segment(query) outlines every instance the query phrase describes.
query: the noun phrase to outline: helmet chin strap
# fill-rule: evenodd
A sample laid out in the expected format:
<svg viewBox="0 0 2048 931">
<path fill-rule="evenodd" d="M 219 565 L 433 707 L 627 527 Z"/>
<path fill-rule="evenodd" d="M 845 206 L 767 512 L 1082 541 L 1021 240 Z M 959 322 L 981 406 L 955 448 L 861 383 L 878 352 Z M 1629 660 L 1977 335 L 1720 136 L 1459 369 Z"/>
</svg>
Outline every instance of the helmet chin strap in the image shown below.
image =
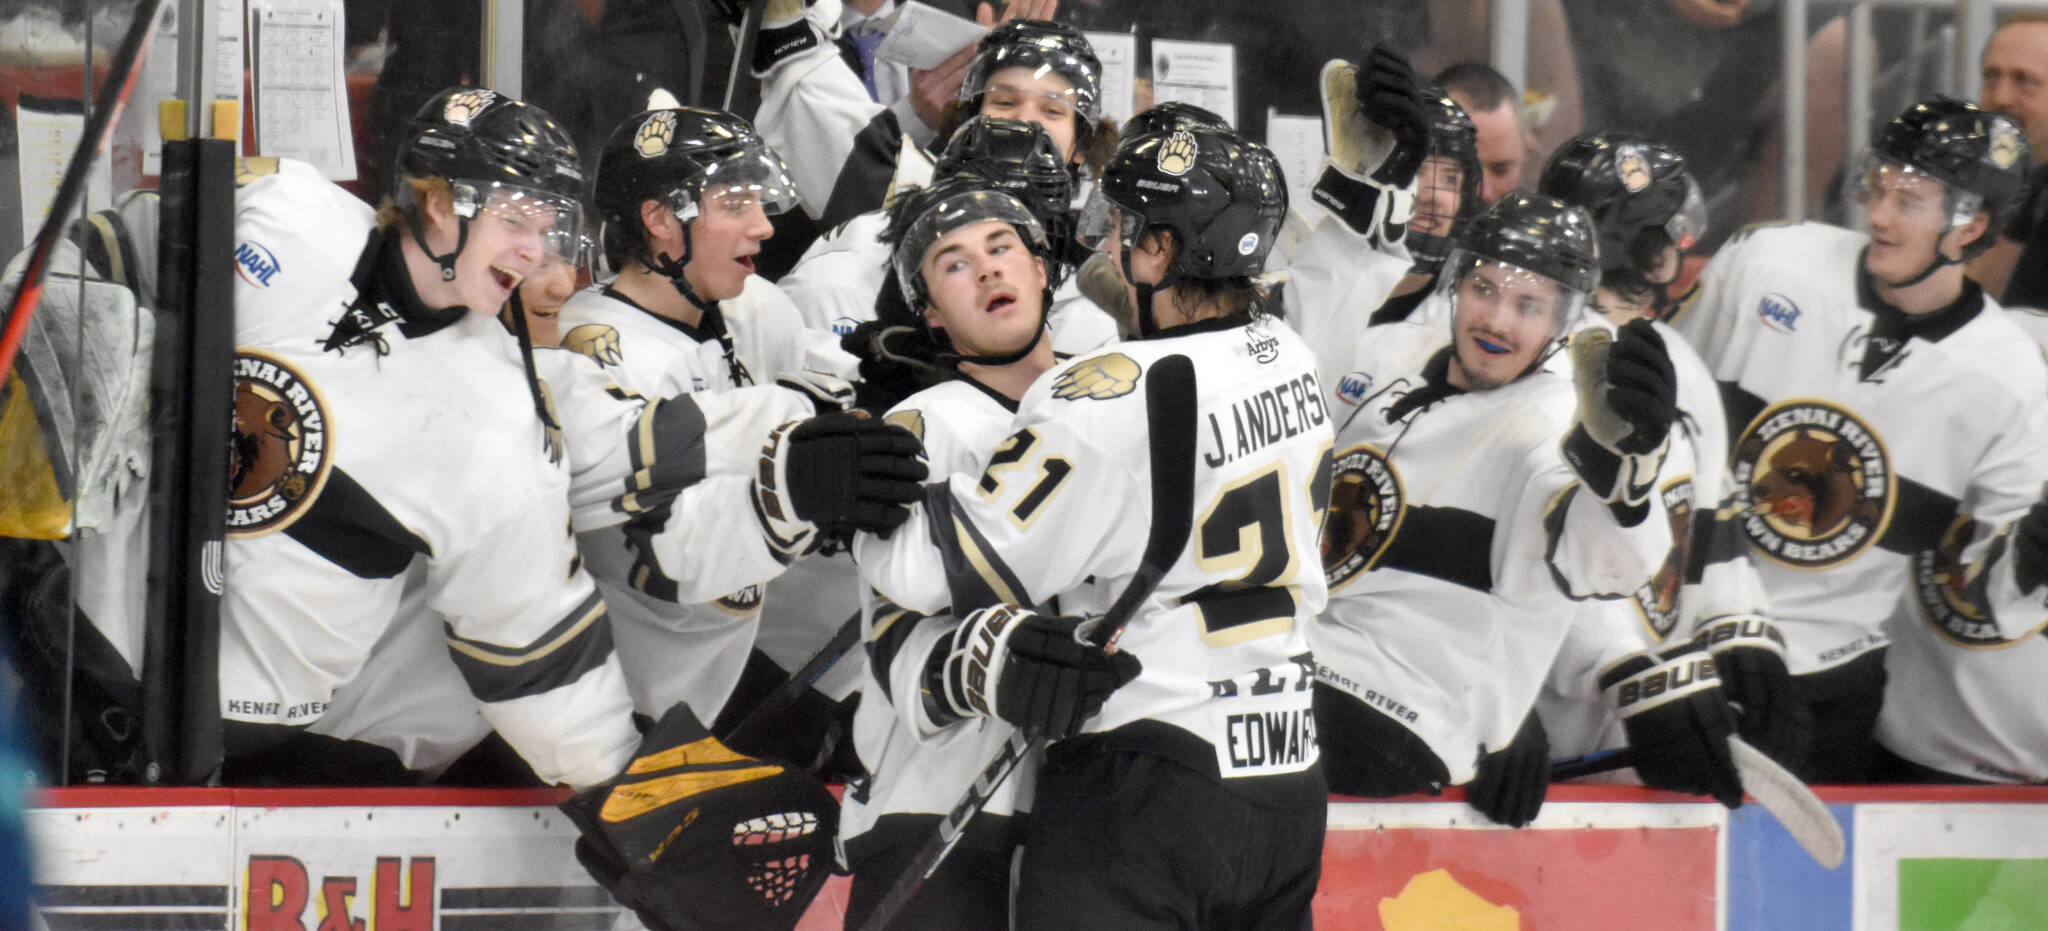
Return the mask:
<svg viewBox="0 0 2048 931">
<path fill-rule="evenodd" d="M 448 253 L 437 255 L 428 244 L 424 235 L 423 224 L 415 224 L 412 231 L 416 243 L 423 252 L 440 267 L 441 279 L 445 282 L 454 280 L 456 276 L 455 263 L 465 246 L 470 218 L 458 216 L 458 239 L 454 248 Z"/>
<path fill-rule="evenodd" d="M 686 221 L 681 226 L 683 245 L 681 257 L 676 259 L 657 253 L 649 246 L 648 251 L 649 267 L 667 277 L 683 298 L 700 311 L 708 312 L 713 309 L 715 302 L 709 302 L 700 297 L 689 283 L 685 273 L 685 267 L 690 260 L 693 250 L 692 238 L 689 225 Z"/>
<path fill-rule="evenodd" d="M 1150 284 L 1139 282 L 1134 277 L 1131 265 L 1132 248 L 1128 246 L 1120 251 L 1121 268 L 1125 281 L 1131 284 L 1138 292 L 1134 310 L 1138 332 L 1138 338 L 1145 339 L 1156 335 L 1160 330 L 1153 312 L 1153 298 L 1157 293 L 1170 287 L 1174 278 L 1170 272 L 1158 282 Z"/>
</svg>

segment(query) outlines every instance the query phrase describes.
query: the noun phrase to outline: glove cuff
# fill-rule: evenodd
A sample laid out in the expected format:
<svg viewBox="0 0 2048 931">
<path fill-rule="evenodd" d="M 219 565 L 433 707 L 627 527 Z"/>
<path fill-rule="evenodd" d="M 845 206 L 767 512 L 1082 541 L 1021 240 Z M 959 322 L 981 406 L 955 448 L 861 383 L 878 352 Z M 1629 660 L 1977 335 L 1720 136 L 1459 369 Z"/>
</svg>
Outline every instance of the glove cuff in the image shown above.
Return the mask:
<svg viewBox="0 0 2048 931">
<path fill-rule="evenodd" d="M 752 62 L 752 70 L 756 77 L 765 79 L 779 66 L 813 49 L 830 45 L 837 31 L 837 23 L 828 30 L 806 18 L 801 18 L 792 22 L 763 25 L 758 34 Z"/>
<path fill-rule="evenodd" d="M 775 379 L 775 385 L 800 394 L 811 403 L 818 414 L 841 413 L 853 406 L 856 392 L 854 385 L 846 380 L 825 373 L 806 370 L 779 376 Z"/>
<path fill-rule="evenodd" d="M 1645 652 L 1633 654 L 1617 663 L 1600 676 L 1599 685 L 1620 717 L 1625 719 L 1694 694 L 1720 687 L 1718 672 L 1712 655 L 1688 643 L 1662 656 Z"/>
<path fill-rule="evenodd" d="M 1327 163 L 1312 187 L 1312 198 L 1355 233 L 1367 238 L 1375 248 L 1400 242 L 1405 238 L 1406 224 L 1413 214 L 1414 194 L 1409 188 L 1388 186 L 1353 176 L 1332 163 Z"/>
<path fill-rule="evenodd" d="M 778 562 L 788 565 L 817 547 L 821 537 L 816 525 L 799 517 L 789 494 L 788 466 L 789 436 L 803 421 L 787 421 L 771 432 L 762 450 L 754 483 L 754 510 L 765 540 Z"/>
<path fill-rule="evenodd" d="M 933 652 L 945 651 L 941 666 L 941 682 L 935 696 L 954 720 L 998 716 L 996 693 L 1009 652 L 1007 638 L 1034 612 L 1005 605 L 997 605 L 972 611 L 956 629 L 949 643 L 942 642 Z M 933 715 L 935 721 L 944 719 L 945 714 Z"/>
<path fill-rule="evenodd" d="M 1738 615 L 1706 621 L 1693 635 L 1691 642 L 1719 657 L 1728 651 L 1738 649 L 1761 649 L 1782 659 L 1785 652 L 1785 642 L 1782 634 L 1775 624 L 1764 618 L 1751 615 Z"/>
<path fill-rule="evenodd" d="M 1648 502 L 1668 449 L 1668 439 L 1649 452 L 1638 454 L 1623 454 L 1598 442 L 1582 422 L 1573 425 L 1562 443 L 1562 454 L 1584 486 L 1608 505 L 1617 522 L 1624 527 L 1634 527 L 1648 515 Z"/>
</svg>

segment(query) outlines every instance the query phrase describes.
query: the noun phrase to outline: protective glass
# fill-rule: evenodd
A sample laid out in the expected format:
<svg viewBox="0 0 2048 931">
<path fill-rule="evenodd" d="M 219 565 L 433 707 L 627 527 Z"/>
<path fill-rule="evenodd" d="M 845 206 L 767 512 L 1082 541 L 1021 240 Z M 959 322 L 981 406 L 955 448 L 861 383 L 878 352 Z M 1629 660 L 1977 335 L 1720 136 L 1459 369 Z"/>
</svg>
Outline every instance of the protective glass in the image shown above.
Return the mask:
<svg viewBox="0 0 2048 931">
<path fill-rule="evenodd" d="M 1476 301 L 1491 306 L 1504 303 L 1524 319 L 1549 315 L 1551 338 L 1561 339 L 1577 327 L 1591 296 L 1545 275 L 1461 249 L 1452 252 L 1438 281 L 1437 293 L 1452 305 L 1452 327 L 1468 308 L 1462 305 Z"/>
<path fill-rule="evenodd" d="M 582 207 L 578 201 L 549 192 L 496 182 L 465 181 L 452 183 L 455 213 L 476 222 L 493 224 L 519 238 L 530 236 L 538 238 L 540 251 L 548 260 L 572 263 L 586 261 L 588 238 L 584 235 Z"/>
<path fill-rule="evenodd" d="M 758 204 L 768 216 L 780 215 L 798 204 L 796 187 L 781 159 L 769 149 L 761 148 L 743 152 L 713 165 L 691 178 L 668 196 L 667 201 L 676 211 L 679 220 L 686 222 L 694 219 L 703 211 L 743 212 Z"/>
<path fill-rule="evenodd" d="M 1972 193 L 1955 191 L 1938 178 L 1913 166 L 1900 163 L 1872 153 L 1860 159 L 1860 168 L 1847 176 L 1848 194 L 1869 211 L 1885 205 L 1904 223 L 1913 228 L 1938 233 L 1967 223 L 1982 206 L 1982 199 Z"/>
</svg>

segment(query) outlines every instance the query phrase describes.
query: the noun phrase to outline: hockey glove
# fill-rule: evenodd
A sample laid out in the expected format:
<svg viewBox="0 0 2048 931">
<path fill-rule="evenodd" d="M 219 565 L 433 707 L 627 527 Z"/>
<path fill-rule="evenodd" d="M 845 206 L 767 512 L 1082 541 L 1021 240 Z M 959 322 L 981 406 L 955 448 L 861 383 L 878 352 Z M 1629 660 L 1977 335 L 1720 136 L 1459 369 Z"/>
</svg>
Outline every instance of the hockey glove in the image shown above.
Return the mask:
<svg viewBox="0 0 2048 931">
<path fill-rule="evenodd" d="M 1742 804 L 1743 788 L 1728 745 L 1728 737 L 1735 732 L 1735 716 L 1721 689 L 1713 657 L 1689 641 L 1662 654 L 1638 653 L 1625 658 L 1604 672 L 1598 682 L 1622 721 L 1628 743 L 1635 751 L 1635 767 L 1645 784 L 1654 787 L 1712 797 L 1732 810 Z"/>
<path fill-rule="evenodd" d="M 1029 610 L 999 604 L 968 613 L 949 640 L 936 645 L 927 666 L 926 710 L 941 725 L 976 716 L 996 716 L 1017 726 L 1028 736 L 1058 739 L 1072 735 L 1101 708 L 1112 693 L 1138 676 L 1142 666 L 1135 656 L 1085 643 L 1075 635 L 1082 618 L 1043 616 Z"/>
<path fill-rule="evenodd" d="M 920 458 L 923 450 L 916 437 L 901 427 L 866 418 L 858 413 L 838 413 L 787 423 L 775 430 L 764 447 L 755 481 L 755 508 L 771 547 L 787 562 L 814 549 L 826 538 L 860 530 L 886 536 L 907 519 L 907 506 L 919 500 L 928 470 Z"/>
<path fill-rule="evenodd" d="M 878 320 L 861 323 L 840 340 L 841 349 L 859 359 L 858 407 L 878 413 L 889 410 L 905 399 L 933 383 L 945 373 L 938 363 L 939 347 L 927 332 L 907 325 L 887 325 Z"/>
<path fill-rule="evenodd" d="M 1753 616 L 1723 618 L 1706 623 L 1693 637 L 1712 654 L 1725 695 L 1738 712 L 1738 733 L 1754 747 L 1790 769 L 1803 762 L 1813 730 L 1812 712 L 1784 662 L 1784 640 L 1776 626 L 1767 620 Z"/>
<path fill-rule="evenodd" d="M 1518 828 L 1532 822 L 1542 807 L 1549 782 L 1549 743 L 1541 721 L 1532 708 L 1508 747 L 1481 756 L 1475 776 L 1465 788 L 1468 804 L 1496 823 Z"/>
<path fill-rule="evenodd" d="M 1647 513 L 1646 503 L 1664 459 L 1669 431 L 1676 418 L 1676 377 L 1662 338 L 1646 320 L 1635 320 L 1623 326 L 1614 337 L 1595 327 L 1573 335 L 1570 346 L 1578 398 L 1577 421 L 1564 442 L 1564 456 L 1587 487 L 1615 507 L 1616 516 L 1624 526 L 1635 526 Z"/>
<path fill-rule="evenodd" d="M 2012 533 L 2012 542 L 2014 579 L 2021 594 L 2031 596 L 2048 578 L 2048 501 L 2038 501 L 2015 523 Z"/>
<path fill-rule="evenodd" d="M 842 0 L 768 0 L 756 41 L 752 65 L 755 76 L 765 78 L 778 66 L 811 49 L 822 47 L 836 55 L 835 41 L 840 31 Z M 740 28 L 749 4 L 744 0 L 711 0 L 710 5 L 716 19 L 727 25 L 736 45 L 740 39 Z"/>
<path fill-rule="evenodd" d="M 1312 197 L 1354 232 L 1367 238 L 1376 248 L 1401 241 L 1414 206 L 1416 172 L 1427 151 L 1427 121 L 1411 70 L 1399 56 L 1376 47 L 1368 56 L 1363 70 L 1341 59 L 1327 62 L 1322 72 L 1321 87 L 1329 162 L 1312 185 Z M 1410 114 L 1420 124 L 1422 136 L 1414 137 Z M 1411 148 L 1407 141 L 1420 138 Z"/>
<path fill-rule="evenodd" d="M 821 415 L 843 412 L 855 404 L 856 390 L 854 385 L 840 378 L 821 372 L 804 370 L 778 376 L 775 380 L 776 385 L 801 394 L 812 403 L 816 412 Z"/>
<path fill-rule="evenodd" d="M 654 931 L 794 927 L 832 871 L 838 805 L 825 787 L 792 767 L 735 753 L 712 736 L 683 704 L 676 705 L 644 738 L 633 762 L 614 779 L 579 793 L 559 806 L 581 832 L 574 853 L 593 878 Z"/>
</svg>

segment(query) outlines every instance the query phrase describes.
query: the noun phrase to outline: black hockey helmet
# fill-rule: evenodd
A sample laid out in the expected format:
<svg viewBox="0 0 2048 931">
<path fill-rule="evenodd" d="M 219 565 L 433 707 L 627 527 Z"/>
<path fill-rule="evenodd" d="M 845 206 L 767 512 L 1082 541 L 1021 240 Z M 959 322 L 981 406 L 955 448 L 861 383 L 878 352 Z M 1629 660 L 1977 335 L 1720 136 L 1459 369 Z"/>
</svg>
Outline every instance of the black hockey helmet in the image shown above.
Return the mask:
<svg viewBox="0 0 2048 931">
<path fill-rule="evenodd" d="M 601 153 L 595 187 L 595 203 L 605 222 L 608 247 L 618 246 L 630 257 L 678 278 L 689 256 L 674 261 L 674 270 L 648 247 L 640 206 L 647 200 L 659 200 L 675 212 L 687 232 L 689 222 L 700 214 L 700 199 L 706 190 L 736 188 L 757 200 L 770 216 L 784 212 L 797 203 L 796 188 L 779 156 L 766 144 L 745 119 L 722 111 L 680 107 L 645 111 L 628 118 L 612 132 Z"/>
<path fill-rule="evenodd" d="M 931 300 L 922 265 L 927 253 L 940 238 L 963 227 L 987 221 L 1005 222 L 1014 228 L 1028 249 L 1050 267 L 1054 264 L 1045 231 L 1026 204 L 983 177 L 967 171 L 938 179 L 930 186 L 911 189 L 899 195 L 890 208 L 889 223 L 881 238 L 892 247 L 892 267 L 905 300 L 923 327 L 923 310 Z M 1044 338 L 1044 317 L 1051 300 L 1051 277 L 1041 298 L 1039 335 L 1019 350 L 995 356 L 964 357 L 951 353 L 948 362 L 966 361 L 989 365 L 1005 365 L 1023 358 Z M 949 344 L 941 334 L 928 333 L 942 348 Z"/>
<path fill-rule="evenodd" d="M 467 240 L 468 224 L 485 205 L 504 204 L 518 209 L 537 208 L 553 217 L 543 236 L 547 253 L 557 258 L 573 262 L 581 252 L 583 178 L 575 145 L 568 133 L 542 109 L 486 88 L 452 87 L 431 98 L 413 117 L 406 139 L 398 150 L 393 202 L 415 220 L 414 233 L 423 250 L 441 266 L 444 279 L 453 279 L 453 264 Z M 439 256 L 426 246 L 418 218 L 419 206 L 410 179 L 444 178 L 450 184 L 454 210 L 460 222 L 460 237 L 454 251 Z"/>
<path fill-rule="evenodd" d="M 1962 225 L 1979 208 L 1990 214 L 1990 231 L 1970 245 L 1969 255 L 1989 246 L 1993 237 L 2022 202 L 2032 157 L 2024 133 L 2011 117 L 1937 94 L 1911 106 L 1886 126 L 1872 147 L 1872 155 L 1937 179 L 1954 195 L 1951 225 Z"/>
<path fill-rule="evenodd" d="M 991 79 L 998 71 L 1021 67 L 1037 72 L 1050 71 L 1064 77 L 1072 89 L 1068 102 L 1076 110 L 1077 144 L 1087 142 L 1101 116 L 1102 65 L 1082 32 L 1071 26 L 1044 20 L 1019 19 L 1000 25 L 979 39 L 974 57 L 965 72 L 957 99 L 979 113 Z"/>
<path fill-rule="evenodd" d="M 1157 132 L 1181 129 L 1201 129 L 1224 132 L 1234 131 L 1229 123 L 1220 115 L 1197 105 L 1180 101 L 1170 101 L 1157 104 L 1129 118 L 1121 128 L 1120 138 L 1128 139 Z"/>
<path fill-rule="evenodd" d="M 1122 240 L 1127 250 L 1136 246 L 1146 232 L 1162 229 L 1174 232 L 1178 247 L 1168 274 L 1181 279 L 1219 279 L 1260 275 L 1287 212 L 1288 195 L 1278 162 L 1266 147 L 1224 130 L 1176 129 L 1127 138 L 1111 161 L 1097 190 L 1102 201 L 1123 214 Z"/>
<path fill-rule="evenodd" d="M 1682 252 L 1690 248 L 1704 232 L 1708 215 L 1701 193 L 1682 156 L 1665 144 L 1644 137 L 1607 133 L 1585 133 L 1566 141 L 1547 161 L 1536 188 L 1539 192 L 1588 210 L 1597 229 L 1603 279 L 1615 287 L 1651 287 L 1646 274 L 1667 246 L 1675 246 Z"/>
<path fill-rule="evenodd" d="M 974 175 L 1021 201 L 1041 225 L 1044 236 L 1056 251 L 1063 251 L 1073 235 L 1074 223 L 1072 216 L 1073 177 L 1050 134 L 1036 123 L 976 115 L 957 129 L 936 163 L 934 178 L 945 178 L 964 173 Z M 1064 278 L 1064 266 L 1049 257 L 1048 272 L 1055 288 Z"/>
<path fill-rule="evenodd" d="M 1554 336 L 1561 337 L 1575 326 L 1580 312 L 1600 284 L 1600 256 L 1594 224 L 1586 210 L 1546 195 L 1517 191 L 1504 196 L 1460 230 L 1438 287 L 1452 296 L 1465 276 L 1480 265 L 1498 263 L 1551 280 L 1563 288 L 1565 300 L 1554 326 Z"/>
<path fill-rule="evenodd" d="M 1460 105 L 1438 86 L 1421 88 L 1420 95 L 1430 123 L 1427 156 L 1449 159 L 1460 169 L 1459 206 L 1453 218 L 1453 234 L 1484 207 L 1480 199 L 1482 168 L 1477 149 L 1476 126 Z M 1411 226 L 1405 239 L 1408 250 L 1415 259 L 1416 271 L 1434 274 L 1449 254 L 1452 237 L 1419 232 Z"/>
</svg>

